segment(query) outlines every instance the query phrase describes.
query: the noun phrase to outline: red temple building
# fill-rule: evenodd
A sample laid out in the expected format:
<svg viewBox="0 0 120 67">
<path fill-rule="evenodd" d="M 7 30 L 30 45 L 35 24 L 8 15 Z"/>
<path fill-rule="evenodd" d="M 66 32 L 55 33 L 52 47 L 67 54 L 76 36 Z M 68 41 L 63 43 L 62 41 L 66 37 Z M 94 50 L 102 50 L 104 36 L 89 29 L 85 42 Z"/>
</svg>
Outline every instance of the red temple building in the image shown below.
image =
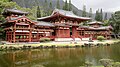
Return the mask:
<svg viewBox="0 0 120 67">
<path fill-rule="evenodd" d="M 80 40 L 78 31 L 79 25 L 81 22 L 90 20 L 90 18 L 84 17 L 80 17 L 76 15 L 71 11 L 67 11 L 63 10 L 55 9 L 51 15 L 51 16 L 44 17 L 42 18 L 38 18 L 38 21 L 44 21 L 49 22 L 55 25 L 54 33 L 55 39 L 55 41 L 67 41 L 76 40 Z"/>
<path fill-rule="evenodd" d="M 38 42 L 41 37 L 48 37 L 52 36 L 51 33 L 54 32 L 53 29 L 54 25 L 50 23 L 46 22 L 41 22 L 43 21 L 39 22 L 33 21 L 27 18 L 26 15 L 29 13 L 18 10 L 14 9 L 6 9 L 4 13 L 3 14 L 6 18 L 6 22 L 2 24 L 1 23 L 1 27 L 5 28 L 4 29 L 5 32 L 6 30 L 6 41 L 13 42 Z"/>
<path fill-rule="evenodd" d="M 97 39 L 97 36 L 104 36 L 106 40 L 107 39 L 110 39 L 111 37 L 111 32 L 112 34 L 111 30 L 114 29 L 110 26 L 103 26 L 103 22 L 93 21 L 95 22 L 90 22 L 88 24 L 87 22 L 88 26 L 81 26 L 77 29 L 79 29 L 79 31 L 81 38 L 88 38 Z"/>
<path fill-rule="evenodd" d="M 83 38 L 92 37 L 94 39 L 97 37 L 95 36 L 102 35 L 106 37 L 106 38 L 110 38 L 110 34 L 111 28 L 110 26 L 104 27 L 100 26 L 103 24 L 100 22 L 93 22 L 87 23 L 90 25 L 88 26 L 80 26 L 80 23 L 84 22 L 82 21 L 87 21 L 92 19 L 85 17 L 80 17 L 76 15 L 71 11 L 67 11 L 63 10 L 55 9 L 51 15 L 46 17 L 38 18 L 38 21 L 33 21 L 27 18 L 26 15 L 30 13 L 26 12 L 24 12 L 19 10 L 13 9 L 6 9 L 3 14 L 6 18 L 6 23 L 5 21 L 2 25 L 1 23 L 1 27 L 3 27 L 6 32 L 6 41 L 13 42 L 39 42 L 39 39 L 42 38 L 49 38 L 56 41 L 67 41 L 76 40 L 80 41 Z"/>
</svg>

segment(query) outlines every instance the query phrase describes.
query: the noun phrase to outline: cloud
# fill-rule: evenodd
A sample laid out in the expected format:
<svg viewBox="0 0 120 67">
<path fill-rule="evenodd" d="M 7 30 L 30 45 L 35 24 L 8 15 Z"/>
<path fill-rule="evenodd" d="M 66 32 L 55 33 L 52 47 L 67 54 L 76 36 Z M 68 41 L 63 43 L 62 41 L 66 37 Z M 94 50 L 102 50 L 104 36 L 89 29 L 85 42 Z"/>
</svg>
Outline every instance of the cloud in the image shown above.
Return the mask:
<svg viewBox="0 0 120 67">
<path fill-rule="evenodd" d="M 75 5 L 77 8 L 82 9 L 83 9 L 83 5 L 87 5 L 86 6 L 88 12 L 90 8 L 92 8 L 94 13 L 97 9 L 101 9 L 102 7 L 103 11 L 108 12 L 114 12 L 120 10 L 120 0 L 71 0 L 73 5 Z"/>
</svg>

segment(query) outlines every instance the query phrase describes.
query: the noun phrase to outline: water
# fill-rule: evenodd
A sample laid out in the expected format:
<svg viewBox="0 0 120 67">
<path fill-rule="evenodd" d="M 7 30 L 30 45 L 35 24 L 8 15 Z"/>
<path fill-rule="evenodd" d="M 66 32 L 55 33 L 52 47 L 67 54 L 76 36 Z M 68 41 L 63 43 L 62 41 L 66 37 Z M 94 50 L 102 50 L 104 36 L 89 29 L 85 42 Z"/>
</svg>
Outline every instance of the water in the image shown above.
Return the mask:
<svg viewBox="0 0 120 67">
<path fill-rule="evenodd" d="M 84 65 L 85 62 L 87 61 L 91 62 L 95 65 L 100 65 L 99 60 L 103 58 L 107 58 L 112 59 L 115 61 L 120 61 L 120 48 L 119 50 L 120 44 L 118 45 L 107 46 L 101 47 L 96 47 L 86 48 L 88 47 L 80 48 L 63 48 L 47 49 L 41 49 L 27 50 L 11 51 L 1 51 L 0 54 L 0 67 L 78 67 Z"/>
</svg>

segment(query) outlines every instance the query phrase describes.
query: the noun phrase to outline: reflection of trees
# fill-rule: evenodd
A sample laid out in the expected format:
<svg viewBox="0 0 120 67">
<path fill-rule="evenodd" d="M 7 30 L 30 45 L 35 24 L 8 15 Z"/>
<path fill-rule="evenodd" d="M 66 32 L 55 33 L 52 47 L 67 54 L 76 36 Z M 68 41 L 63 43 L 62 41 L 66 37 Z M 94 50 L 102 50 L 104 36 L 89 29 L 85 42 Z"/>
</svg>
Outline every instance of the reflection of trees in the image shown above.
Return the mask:
<svg viewBox="0 0 120 67">
<path fill-rule="evenodd" d="M 107 47 L 107 46 L 102 47 L 98 47 L 84 48 L 62 48 L 48 49 L 44 49 L 28 50 L 12 51 L 5 52 L 4 54 L 0 54 L 1 58 L 0 56 L 0 64 L 5 63 L 7 64 L 2 67 L 13 67 L 17 66 L 30 67 L 32 65 L 36 64 L 40 65 L 38 64 L 46 65 L 46 64 L 51 66 L 55 65 L 57 67 L 64 67 L 64 65 L 68 65 L 65 67 L 71 66 L 75 67 L 76 66 L 80 66 L 84 64 L 86 60 L 87 61 L 90 61 L 94 63 L 94 64 L 98 64 L 99 59 L 104 58 L 106 56 L 111 59 L 112 57 L 113 59 L 114 60 L 120 60 L 120 59 L 118 59 L 119 57 L 120 50 L 118 45 L 117 47 L 115 44 L 115 46 L 111 46 Z"/>
<path fill-rule="evenodd" d="M 109 57 L 112 58 L 114 60 L 119 62 L 120 60 L 120 44 L 114 44 L 116 45 L 112 45 L 111 49 L 112 49 L 110 53 L 111 56 Z"/>
<path fill-rule="evenodd" d="M 97 47 L 87 48 L 85 49 L 85 53 L 86 57 L 85 55 L 85 61 L 87 61 L 91 62 L 95 65 L 99 63 L 99 61 L 98 63 L 99 59 L 104 58 L 110 58 L 110 54 L 111 50 L 109 46 L 106 46 L 102 47 Z"/>
<path fill-rule="evenodd" d="M 35 63 L 48 59 L 50 58 L 48 57 L 51 57 L 50 53 L 47 49 L 46 51 L 44 50 L 30 50 L 32 51 L 28 50 L 24 50 L 26 51 L 20 51 L 10 52 L 5 55 L 5 56 L 7 60 L 13 62 L 11 63 L 15 63 L 10 67 L 13 67 L 13 65 L 17 66 L 15 65 L 21 65 L 30 64 L 34 62 Z"/>
</svg>

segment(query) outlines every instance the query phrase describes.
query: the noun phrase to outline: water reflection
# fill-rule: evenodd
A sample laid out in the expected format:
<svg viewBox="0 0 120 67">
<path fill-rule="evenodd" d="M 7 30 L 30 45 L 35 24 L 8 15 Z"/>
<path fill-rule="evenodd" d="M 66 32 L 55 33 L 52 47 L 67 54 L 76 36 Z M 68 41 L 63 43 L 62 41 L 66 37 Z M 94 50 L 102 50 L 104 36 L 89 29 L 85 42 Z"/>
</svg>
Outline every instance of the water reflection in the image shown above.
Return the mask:
<svg viewBox="0 0 120 67">
<path fill-rule="evenodd" d="M 99 47 L 85 48 L 63 48 L 47 49 L 40 49 L 28 50 L 12 51 L 8 51 L 0 52 L 0 67 L 78 67 L 82 65 L 84 65 L 85 60 L 86 61 L 89 61 L 93 63 L 95 65 L 99 65 L 99 59 L 104 58 L 108 58 L 112 59 L 116 61 L 120 61 L 120 56 L 119 58 L 120 52 L 119 45 L 116 46 L 118 47 L 114 46 Z"/>
</svg>

